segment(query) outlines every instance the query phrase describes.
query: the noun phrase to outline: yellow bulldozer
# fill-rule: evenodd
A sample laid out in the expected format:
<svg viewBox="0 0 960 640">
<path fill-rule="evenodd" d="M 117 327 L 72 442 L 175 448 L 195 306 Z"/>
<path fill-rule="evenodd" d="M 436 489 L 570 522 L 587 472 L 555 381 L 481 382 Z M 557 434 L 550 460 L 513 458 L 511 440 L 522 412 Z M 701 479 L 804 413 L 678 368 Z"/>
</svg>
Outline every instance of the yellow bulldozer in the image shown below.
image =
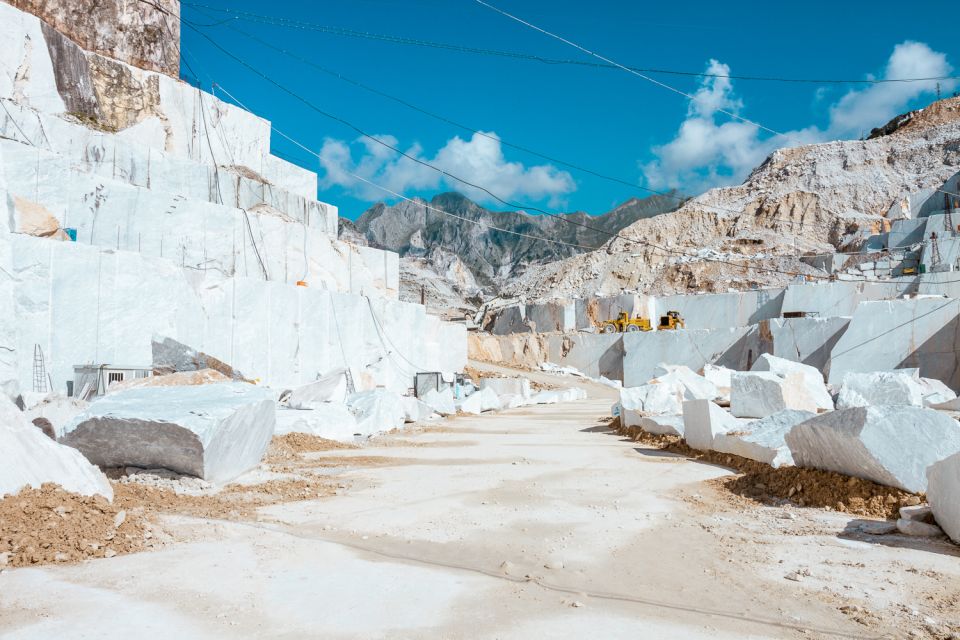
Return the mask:
<svg viewBox="0 0 960 640">
<path fill-rule="evenodd" d="M 649 331 L 654 330 L 651 321 L 647 318 L 640 316 L 632 317 L 626 312 L 621 312 L 616 320 L 607 320 L 601 323 L 600 328 L 601 333 L 605 333 Z M 686 326 L 678 311 L 668 311 L 666 315 L 661 316 L 656 330 L 670 330 L 681 329 Z"/>
</svg>

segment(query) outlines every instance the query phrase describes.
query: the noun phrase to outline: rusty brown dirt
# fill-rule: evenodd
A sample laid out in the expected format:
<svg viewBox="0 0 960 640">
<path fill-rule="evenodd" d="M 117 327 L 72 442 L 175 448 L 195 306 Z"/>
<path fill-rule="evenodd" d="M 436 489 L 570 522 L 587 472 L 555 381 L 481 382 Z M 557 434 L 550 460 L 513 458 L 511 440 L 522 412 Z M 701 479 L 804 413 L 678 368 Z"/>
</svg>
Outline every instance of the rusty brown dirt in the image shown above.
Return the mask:
<svg viewBox="0 0 960 640">
<path fill-rule="evenodd" d="M 725 489 L 730 493 L 757 503 L 770 504 L 782 500 L 789 500 L 798 506 L 821 508 L 851 514 L 878 518 L 895 519 L 901 506 L 918 503 L 923 497 L 859 478 L 833 472 L 789 466 L 775 469 L 766 464 L 733 455 L 710 451 L 706 452 L 693 449 L 677 436 L 650 434 L 636 427 L 622 428 L 618 417 L 610 423 L 611 429 L 642 444 L 700 461 L 729 467 L 739 473 L 733 476 L 714 479 L 709 482 Z"/>
</svg>

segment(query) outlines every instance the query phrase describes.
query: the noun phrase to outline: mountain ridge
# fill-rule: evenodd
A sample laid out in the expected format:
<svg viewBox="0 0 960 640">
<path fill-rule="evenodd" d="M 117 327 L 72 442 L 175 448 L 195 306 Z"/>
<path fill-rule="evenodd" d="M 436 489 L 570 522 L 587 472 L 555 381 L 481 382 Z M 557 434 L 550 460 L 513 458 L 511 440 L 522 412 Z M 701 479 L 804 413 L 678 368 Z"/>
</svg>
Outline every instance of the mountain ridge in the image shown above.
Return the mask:
<svg viewBox="0 0 960 640">
<path fill-rule="evenodd" d="M 550 263 L 601 247 L 622 229 L 638 221 L 675 210 L 685 199 L 677 193 L 630 199 L 599 216 L 577 211 L 550 216 L 519 211 L 490 211 L 457 192 L 445 192 L 433 196 L 430 201 L 418 198 L 390 205 L 381 202 L 372 206 L 354 221 L 341 219 L 340 237 L 351 242 L 398 252 L 403 263 L 401 277 L 420 279 L 432 273 L 446 281 L 459 294 L 460 302 L 466 297 L 497 295 L 501 285 L 533 265 Z M 419 301 L 419 294 L 414 290 L 412 301 Z M 402 299 L 412 299 L 404 293 Z"/>
</svg>

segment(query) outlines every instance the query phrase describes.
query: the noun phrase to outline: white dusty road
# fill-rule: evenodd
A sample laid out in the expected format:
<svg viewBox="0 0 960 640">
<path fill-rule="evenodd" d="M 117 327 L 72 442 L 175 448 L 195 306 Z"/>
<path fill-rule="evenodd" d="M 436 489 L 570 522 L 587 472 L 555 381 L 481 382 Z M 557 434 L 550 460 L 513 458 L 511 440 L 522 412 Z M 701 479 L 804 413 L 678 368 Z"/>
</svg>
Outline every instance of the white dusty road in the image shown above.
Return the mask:
<svg viewBox="0 0 960 640">
<path fill-rule="evenodd" d="M 0 574 L 0 638 L 519 638 L 733 638 L 906 637 L 910 630 L 926 638 L 959 623 L 960 558 L 949 545 L 882 544 L 841 535 L 850 517 L 818 510 L 792 509 L 793 519 L 783 517 L 784 510 L 759 506 L 735 507 L 704 481 L 729 472 L 724 469 L 664 454 L 606 432 L 598 418 L 609 414 L 612 391 L 591 385 L 593 400 L 446 421 L 439 427 L 390 436 L 364 448 L 310 454 L 357 459 L 333 470 L 345 487 L 338 497 L 262 508 L 259 522 L 242 523 L 179 518 L 170 522 L 187 540 L 156 551 L 67 566 L 7 571 Z M 798 569 L 805 575 L 799 582 L 783 578 Z"/>
</svg>

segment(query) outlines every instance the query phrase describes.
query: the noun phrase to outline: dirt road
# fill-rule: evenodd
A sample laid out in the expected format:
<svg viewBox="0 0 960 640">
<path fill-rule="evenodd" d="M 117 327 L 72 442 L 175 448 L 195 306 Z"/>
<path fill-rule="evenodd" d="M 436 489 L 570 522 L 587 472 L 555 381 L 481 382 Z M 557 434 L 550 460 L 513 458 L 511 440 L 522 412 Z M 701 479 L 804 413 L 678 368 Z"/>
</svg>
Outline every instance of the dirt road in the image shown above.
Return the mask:
<svg viewBox="0 0 960 640">
<path fill-rule="evenodd" d="M 0 636 L 12 638 L 245 637 L 298 638 L 579 638 L 908 637 L 946 637 L 960 629 L 960 554 L 948 543 L 921 543 L 901 538 L 848 535 L 851 517 L 821 510 L 767 507 L 733 501 L 709 481 L 730 471 L 650 449 L 610 433 L 599 419 L 608 414 L 613 391 L 585 383 L 595 397 L 580 402 L 512 410 L 493 415 L 458 418 L 379 439 L 368 447 L 309 454 L 338 464 L 321 466 L 344 486 L 337 496 L 264 508 L 256 521 L 233 522 L 177 517 L 166 522 L 181 540 L 160 550 L 73 565 L 0 572 Z"/>
</svg>

